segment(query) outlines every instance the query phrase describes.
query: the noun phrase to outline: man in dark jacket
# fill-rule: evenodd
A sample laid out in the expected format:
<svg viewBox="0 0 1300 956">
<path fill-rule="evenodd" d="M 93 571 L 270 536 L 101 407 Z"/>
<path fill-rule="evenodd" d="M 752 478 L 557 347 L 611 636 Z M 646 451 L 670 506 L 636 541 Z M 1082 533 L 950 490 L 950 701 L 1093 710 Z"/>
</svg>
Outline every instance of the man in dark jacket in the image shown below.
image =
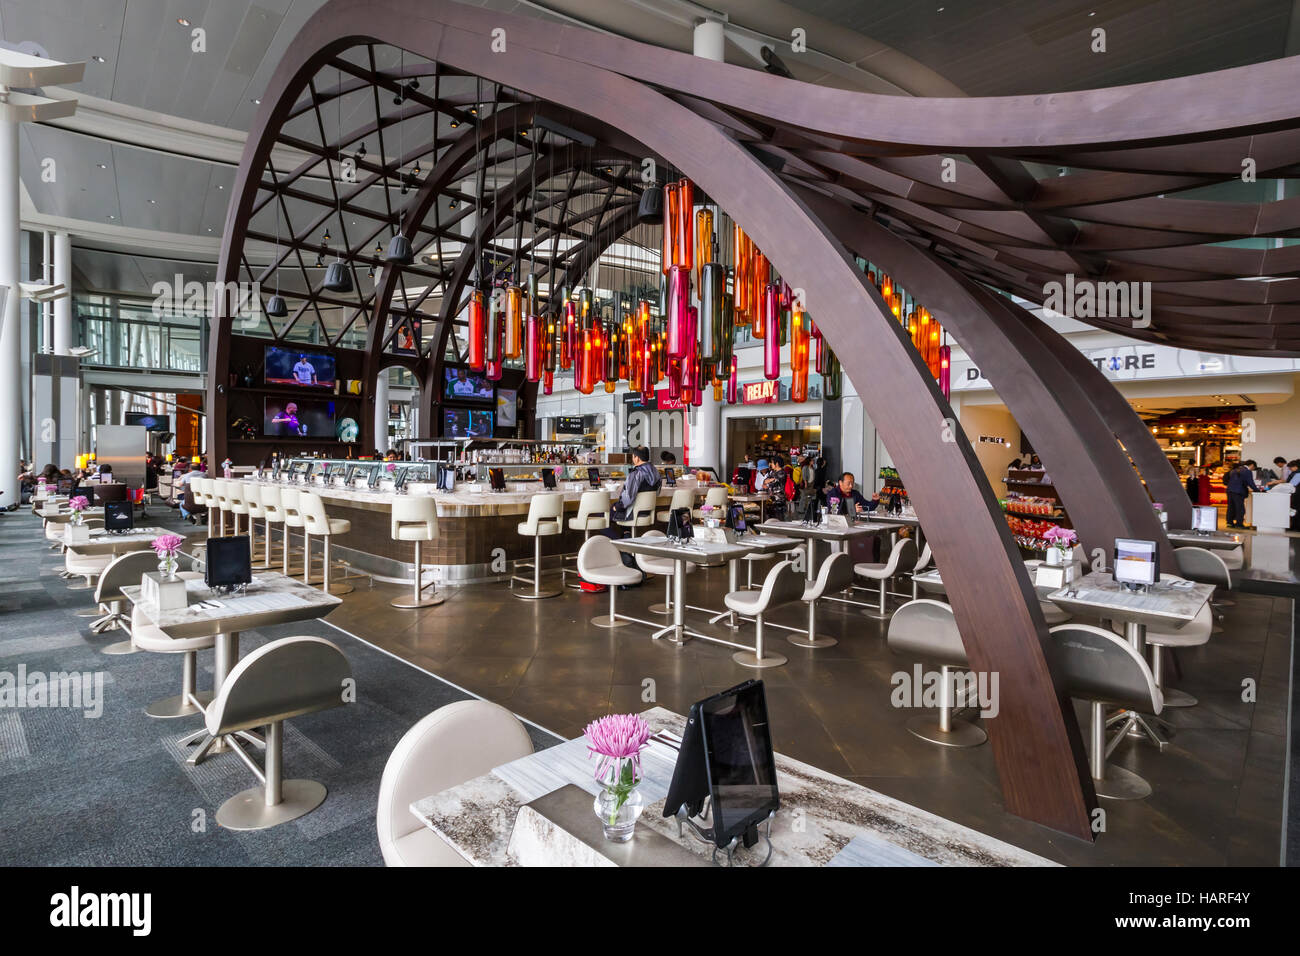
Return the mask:
<svg viewBox="0 0 1300 956">
<path fill-rule="evenodd" d="M 604 532 L 609 538 L 616 539 L 623 537 L 623 529 L 615 522 L 619 520 L 627 520 L 634 517 L 631 513 L 637 495 L 645 490 L 658 492 L 662 481 L 660 474 L 656 468 L 649 463 L 650 451 L 643 445 L 630 450 L 632 466 L 627 475 L 624 486 L 618 498 L 612 506 L 608 528 Z M 620 556 L 626 566 L 637 569 L 634 556 L 623 551 Z"/>
<path fill-rule="evenodd" d="M 1258 490 L 1248 465 L 1243 462 L 1231 468 L 1225 482 L 1227 497 L 1227 527 L 1244 528 L 1246 493 Z"/>
</svg>

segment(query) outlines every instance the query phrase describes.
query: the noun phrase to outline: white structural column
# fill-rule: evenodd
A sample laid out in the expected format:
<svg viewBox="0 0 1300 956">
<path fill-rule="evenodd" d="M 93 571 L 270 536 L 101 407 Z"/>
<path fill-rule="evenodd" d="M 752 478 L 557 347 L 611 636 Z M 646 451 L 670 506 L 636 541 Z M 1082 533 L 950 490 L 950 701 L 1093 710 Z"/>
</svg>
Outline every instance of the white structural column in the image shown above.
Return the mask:
<svg viewBox="0 0 1300 956">
<path fill-rule="evenodd" d="M 378 373 L 375 391 L 374 426 L 375 442 L 375 448 L 383 454 L 389 450 L 389 403 L 390 399 L 389 378 L 389 369 L 383 369 Z"/>
<path fill-rule="evenodd" d="M 22 430 L 25 426 L 22 413 L 21 340 L 21 278 L 19 184 L 18 123 L 0 118 L 0 285 L 4 290 L 3 322 L 0 326 L 0 492 L 0 508 L 19 502 L 18 463 Z"/>
<path fill-rule="evenodd" d="M 688 437 L 688 447 L 684 464 L 713 467 L 719 470 L 719 478 L 726 478 L 721 472 L 723 466 L 721 448 L 722 404 L 714 399 L 711 385 L 705 387 L 701 404 L 693 409 L 694 422 Z M 724 60 L 725 37 L 723 23 L 718 20 L 707 19 L 695 25 L 693 37 L 693 52 L 695 56 L 720 62 Z"/>
<path fill-rule="evenodd" d="M 72 302 L 71 294 L 55 300 L 54 309 L 53 349 L 55 354 L 68 355 L 73 345 Z M 72 278 L 71 258 L 72 254 L 71 235 L 66 232 L 54 232 L 53 237 L 53 283 L 63 285 L 64 289 L 71 290 Z"/>
</svg>

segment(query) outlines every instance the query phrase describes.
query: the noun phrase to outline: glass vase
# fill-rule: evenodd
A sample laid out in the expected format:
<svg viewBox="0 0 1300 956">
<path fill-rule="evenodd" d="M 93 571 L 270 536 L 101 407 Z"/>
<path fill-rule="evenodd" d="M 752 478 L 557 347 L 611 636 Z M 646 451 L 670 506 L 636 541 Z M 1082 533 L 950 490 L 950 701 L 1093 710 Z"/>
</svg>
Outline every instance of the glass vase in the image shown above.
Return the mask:
<svg viewBox="0 0 1300 956">
<path fill-rule="evenodd" d="M 641 782 L 635 763 L 631 758 L 616 758 L 611 761 L 611 765 L 601 783 L 601 788 L 594 801 L 594 811 L 601 821 L 606 839 L 615 842 L 627 842 L 632 839 L 636 823 L 644 808 L 644 799 L 638 788 Z"/>
<path fill-rule="evenodd" d="M 170 581 L 175 579 L 178 567 L 178 563 L 175 554 L 162 554 L 159 559 L 158 570 L 162 579 Z"/>
</svg>

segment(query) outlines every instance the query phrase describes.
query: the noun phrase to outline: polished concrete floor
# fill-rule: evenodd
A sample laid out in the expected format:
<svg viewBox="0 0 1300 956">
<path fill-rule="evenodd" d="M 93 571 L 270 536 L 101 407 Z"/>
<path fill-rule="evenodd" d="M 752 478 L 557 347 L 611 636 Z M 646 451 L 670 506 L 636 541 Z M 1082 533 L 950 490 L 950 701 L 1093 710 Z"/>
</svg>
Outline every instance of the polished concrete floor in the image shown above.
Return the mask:
<svg viewBox="0 0 1300 956">
<path fill-rule="evenodd" d="M 1172 682 L 1201 698 L 1198 707 L 1165 711 L 1176 730 L 1163 754 L 1145 742 L 1124 741 L 1111 759 L 1149 779 L 1155 791 L 1146 801 L 1103 801 L 1105 830 L 1092 845 L 1011 816 L 1003 809 L 991 747 L 952 750 L 925 742 L 908 733 L 903 724 L 917 712 L 890 706 L 890 675 L 914 664 L 886 649 L 884 624 L 844 605 L 828 605 L 819 630 L 840 639 L 833 648 L 812 650 L 791 646 L 780 631 L 769 631 L 769 647 L 790 658 L 787 665 L 758 672 L 733 663 L 730 648 L 697 640 L 680 647 L 649 638 L 649 629 L 635 624 L 612 631 L 591 626 L 590 618 L 607 612 L 608 597 L 572 591 L 542 602 L 519 600 L 502 584 L 445 589 L 446 603 L 423 611 L 397 610 L 387 604 L 404 590 L 392 585 L 362 583 L 328 621 L 565 737 L 578 736 L 587 721 L 611 711 L 638 711 L 659 704 L 684 713 L 692 702 L 761 673 L 765 682 L 777 750 L 1068 865 L 1277 865 L 1281 859 L 1294 608 L 1290 600 L 1241 593 L 1209 645 L 1180 652 L 1181 679 Z M 690 575 L 687 603 L 720 607 L 727 580 L 725 568 Z M 645 608 L 663 599 L 662 583 L 654 581 L 619 595 L 621 609 L 640 617 L 658 619 Z M 704 614 L 689 612 L 691 627 L 729 637 L 726 629 L 707 627 Z M 798 626 L 803 615 L 791 607 L 774 619 Z M 1243 702 L 1243 680 L 1257 687 L 1256 702 Z M 745 627 L 737 640 L 753 642 L 752 627 Z"/>
</svg>

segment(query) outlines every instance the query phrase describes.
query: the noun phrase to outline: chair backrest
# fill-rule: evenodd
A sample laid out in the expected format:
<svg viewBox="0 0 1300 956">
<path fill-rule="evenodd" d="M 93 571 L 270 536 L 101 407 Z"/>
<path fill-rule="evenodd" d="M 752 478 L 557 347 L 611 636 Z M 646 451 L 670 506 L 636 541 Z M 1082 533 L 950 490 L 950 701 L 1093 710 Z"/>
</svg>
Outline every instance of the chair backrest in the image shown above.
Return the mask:
<svg viewBox="0 0 1300 956">
<path fill-rule="evenodd" d="M 805 601 L 817 600 L 829 593 L 833 594 L 845 590 L 854 582 L 854 563 L 849 552 L 836 552 L 830 554 L 822 563 L 813 582 L 806 588 L 803 597 Z"/>
<path fill-rule="evenodd" d="M 578 552 L 577 561 L 578 574 L 582 577 L 587 577 L 589 571 L 598 571 L 603 568 L 615 566 L 623 567 L 620 554 L 609 538 L 603 535 L 594 535 L 585 542 Z"/>
<path fill-rule="evenodd" d="M 391 847 L 395 841 L 419 829 L 421 824 L 409 809 L 411 803 L 491 772 L 494 768 L 533 753 L 533 745 L 523 724 L 511 712 L 496 704 L 482 700 L 463 700 L 440 707 L 416 723 L 400 740 L 389 757 L 381 779 L 376 819 L 379 842 L 386 861 L 391 864 L 401 862 Z"/>
<path fill-rule="evenodd" d="M 579 527 L 592 527 L 591 519 L 607 519 L 610 508 L 610 496 L 608 491 L 599 490 L 597 491 L 587 491 L 582 494 L 576 520 Z"/>
<path fill-rule="evenodd" d="M 658 498 L 657 491 L 641 491 L 635 496 L 631 510 L 626 519 L 631 521 L 634 527 L 647 527 L 653 524 Z"/>
<path fill-rule="evenodd" d="M 548 494 L 536 494 L 531 498 L 525 527 L 528 532 L 535 533 L 540 522 L 547 521 L 555 521 L 563 516 L 564 495 L 560 493 L 550 493 Z"/>
<path fill-rule="evenodd" d="M 298 504 L 298 511 L 302 518 L 304 529 L 310 534 L 329 534 L 329 523 L 323 500 L 316 492 L 304 491 L 299 493 Z"/>
<path fill-rule="evenodd" d="M 717 487 L 712 487 L 707 490 L 704 503 L 725 512 L 728 502 L 727 489 L 724 485 Z"/>
<path fill-rule="evenodd" d="M 304 522 L 299 512 L 299 498 L 302 493 L 299 489 L 284 487 L 280 489 L 281 495 L 281 508 L 285 525 L 293 527 L 303 527 Z"/>
<path fill-rule="evenodd" d="M 801 600 L 804 592 L 804 573 L 796 569 L 793 561 L 787 560 L 775 565 L 766 575 L 756 609 L 760 614 L 773 608 Z"/>
<path fill-rule="evenodd" d="M 391 536 L 397 540 L 400 526 L 421 524 L 425 526 L 426 540 L 432 540 L 438 537 L 437 507 L 435 499 L 430 496 L 414 496 L 409 495 L 394 497 L 391 507 Z"/>
<path fill-rule="evenodd" d="M 886 641 L 889 648 L 895 653 L 917 657 L 933 663 L 959 667 L 969 666 L 967 656 L 951 606 L 944 602 L 932 599 L 917 599 L 903 605 L 895 611 L 889 623 Z"/>
<path fill-rule="evenodd" d="M 272 641 L 258 648 L 235 665 L 206 712 L 205 723 L 212 736 L 229 734 L 344 704 L 344 681 L 352 676 L 351 666 L 339 648 L 330 641 L 312 636 L 295 636 Z"/>
<path fill-rule="evenodd" d="M 262 518 L 265 514 L 262 502 L 262 486 L 246 482 L 241 484 L 242 499 L 251 518 Z"/>
<path fill-rule="evenodd" d="M 1112 704 L 1146 713 L 1159 714 L 1163 708 L 1163 697 L 1145 660 L 1126 640 L 1100 627 L 1070 623 L 1051 628 L 1047 647 L 1049 664 L 1056 678 L 1073 697 Z"/>
<path fill-rule="evenodd" d="M 928 567 L 932 560 L 932 553 L 928 541 L 921 551 L 920 555 L 912 569 L 913 573 L 919 572 L 924 570 Z"/>
<path fill-rule="evenodd" d="M 280 487 L 276 485 L 264 485 L 259 488 L 260 502 L 264 517 L 268 520 L 277 523 L 283 521 L 283 510 Z"/>
<path fill-rule="evenodd" d="M 144 574 L 158 569 L 159 556 L 152 549 L 128 552 L 117 557 L 103 570 L 96 587 L 95 598 L 96 604 L 123 599 L 121 587 L 139 585 Z"/>
<path fill-rule="evenodd" d="M 692 508 L 694 504 L 694 490 L 689 488 L 678 488 L 673 491 L 670 504 L 670 510 L 676 510 L 680 508 Z"/>
<path fill-rule="evenodd" d="M 226 497 L 228 508 L 233 512 L 241 514 L 248 514 L 248 509 L 244 497 L 244 483 L 234 480 L 225 480 Z"/>
<path fill-rule="evenodd" d="M 1191 580 L 1220 587 L 1229 588 L 1233 585 L 1229 569 L 1223 559 L 1209 549 L 1197 547 L 1181 547 L 1174 550 L 1174 554 L 1180 575 Z"/>
<path fill-rule="evenodd" d="M 891 575 L 905 573 L 912 570 L 916 566 L 917 554 L 914 540 L 910 538 L 901 538 L 896 541 L 886 562 L 885 575 Z"/>
<path fill-rule="evenodd" d="M 228 510 L 228 482 L 224 479 L 211 479 L 210 489 L 212 494 L 221 510 Z"/>
</svg>

